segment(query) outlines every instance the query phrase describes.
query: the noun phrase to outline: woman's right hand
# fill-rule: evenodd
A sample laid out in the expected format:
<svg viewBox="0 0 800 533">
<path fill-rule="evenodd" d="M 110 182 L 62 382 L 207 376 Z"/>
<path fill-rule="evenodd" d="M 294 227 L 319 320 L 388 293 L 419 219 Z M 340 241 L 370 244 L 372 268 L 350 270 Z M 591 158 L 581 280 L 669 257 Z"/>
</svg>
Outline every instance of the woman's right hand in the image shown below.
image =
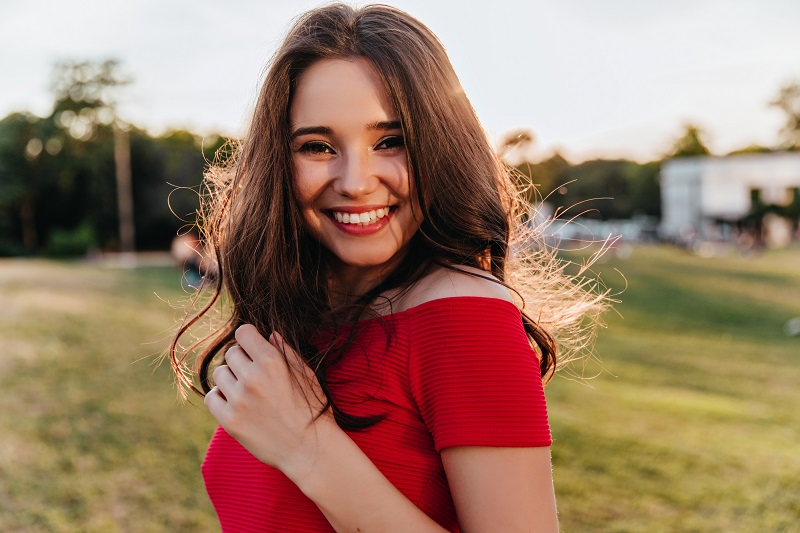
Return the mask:
<svg viewBox="0 0 800 533">
<path fill-rule="evenodd" d="M 340 431 L 330 412 L 318 417 L 325 399 L 315 375 L 296 351 L 284 343 L 280 335 L 274 331 L 267 340 L 249 323 L 236 329 L 235 337 L 238 344 L 228 349 L 225 355 L 225 362 L 212 373 L 215 386 L 205 397 L 205 405 L 224 429 L 258 459 L 280 470 L 291 478 L 303 476 L 313 463 L 322 443 L 332 431 Z"/>
</svg>

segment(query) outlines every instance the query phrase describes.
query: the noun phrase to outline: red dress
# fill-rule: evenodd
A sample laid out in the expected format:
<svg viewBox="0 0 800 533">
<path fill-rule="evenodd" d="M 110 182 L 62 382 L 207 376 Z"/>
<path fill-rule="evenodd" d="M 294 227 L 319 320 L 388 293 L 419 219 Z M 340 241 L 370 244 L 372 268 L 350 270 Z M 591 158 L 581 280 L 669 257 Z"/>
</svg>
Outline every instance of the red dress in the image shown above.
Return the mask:
<svg viewBox="0 0 800 533">
<path fill-rule="evenodd" d="M 384 419 L 368 429 L 348 433 L 375 465 L 406 497 L 446 529 L 458 532 L 457 518 L 439 452 L 443 448 L 469 445 L 507 447 L 550 446 L 551 440 L 538 362 L 525 334 L 519 310 L 509 301 L 480 297 L 453 297 L 430 301 L 382 318 L 362 321 L 361 334 L 348 351 L 329 371 L 331 393 L 344 412 L 357 416 L 385 415 Z M 281 472 L 258 461 L 220 427 L 212 438 L 202 469 L 206 486 L 224 532 L 333 532 L 320 510 Z"/>
</svg>

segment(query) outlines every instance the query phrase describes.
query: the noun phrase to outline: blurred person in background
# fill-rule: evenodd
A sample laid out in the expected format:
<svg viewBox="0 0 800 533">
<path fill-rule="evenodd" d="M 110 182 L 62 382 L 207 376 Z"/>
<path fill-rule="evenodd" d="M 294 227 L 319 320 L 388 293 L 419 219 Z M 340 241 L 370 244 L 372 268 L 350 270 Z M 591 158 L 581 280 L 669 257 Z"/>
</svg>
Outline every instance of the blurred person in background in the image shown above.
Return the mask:
<svg viewBox="0 0 800 533">
<path fill-rule="evenodd" d="M 205 277 L 210 281 L 214 280 L 215 272 L 215 267 L 213 261 L 209 257 L 205 247 L 195 232 L 189 231 L 178 235 L 172 240 L 171 244 L 170 253 L 177 265 L 183 269 L 183 281 L 190 287 L 199 287 Z"/>
<path fill-rule="evenodd" d="M 181 389 L 199 392 L 218 424 L 201 470 L 223 531 L 527 531 L 556 532 L 558 525 L 550 461 L 551 438 L 542 384 L 556 371 L 556 345 L 581 344 L 587 323 L 604 307 L 604 297 L 572 281 L 547 247 L 527 247 L 516 257 L 509 255 L 510 244 L 532 228 L 516 223 L 527 210 L 483 130 L 437 37 L 420 21 L 392 7 L 332 4 L 301 15 L 272 59 L 247 133 L 230 162 L 211 169 L 206 177 L 211 195 L 200 226 L 218 267 L 215 296 L 179 328 L 169 353 Z M 229 300 L 227 321 L 196 346 L 178 348 L 191 325 L 213 308 L 223 290 Z"/>
</svg>

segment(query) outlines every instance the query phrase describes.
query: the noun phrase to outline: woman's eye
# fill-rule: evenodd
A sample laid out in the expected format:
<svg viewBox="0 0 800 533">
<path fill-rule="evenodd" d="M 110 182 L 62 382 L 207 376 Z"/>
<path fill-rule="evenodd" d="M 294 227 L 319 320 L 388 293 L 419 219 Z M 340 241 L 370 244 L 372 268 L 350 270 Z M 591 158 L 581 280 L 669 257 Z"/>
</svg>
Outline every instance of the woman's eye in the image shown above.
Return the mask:
<svg viewBox="0 0 800 533">
<path fill-rule="evenodd" d="M 317 141 L 312 141 L 304 144 L 297 150 L 302 153 L 317 154 L 333 154 L 334 152 L 332 148 L 327 144 L 323 142 Z"/>
<path fill-rule="evenodd" d="M 394 149 L 406 147 L 405 146 L 404 136 L 391 136 L 384 139 L 377 145 L 376 149 Z"/>
</svg>

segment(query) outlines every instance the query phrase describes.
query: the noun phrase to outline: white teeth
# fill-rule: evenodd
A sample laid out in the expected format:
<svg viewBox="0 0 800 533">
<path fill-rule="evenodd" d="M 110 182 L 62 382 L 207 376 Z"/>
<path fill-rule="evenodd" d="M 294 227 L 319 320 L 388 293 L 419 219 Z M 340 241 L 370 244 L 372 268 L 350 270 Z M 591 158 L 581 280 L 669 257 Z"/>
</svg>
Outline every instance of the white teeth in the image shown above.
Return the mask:
<svg viewBox="0 0 800 533">
<path fill-rule="evenodd" d="M 350 213 L 333 211 L 333 216 L 339 223 L 351 224 L 368 225 L 373 223 L 389 214 L 390 210 L 390 207 L 386 207 L 360 213 Z"/>
</svg>

